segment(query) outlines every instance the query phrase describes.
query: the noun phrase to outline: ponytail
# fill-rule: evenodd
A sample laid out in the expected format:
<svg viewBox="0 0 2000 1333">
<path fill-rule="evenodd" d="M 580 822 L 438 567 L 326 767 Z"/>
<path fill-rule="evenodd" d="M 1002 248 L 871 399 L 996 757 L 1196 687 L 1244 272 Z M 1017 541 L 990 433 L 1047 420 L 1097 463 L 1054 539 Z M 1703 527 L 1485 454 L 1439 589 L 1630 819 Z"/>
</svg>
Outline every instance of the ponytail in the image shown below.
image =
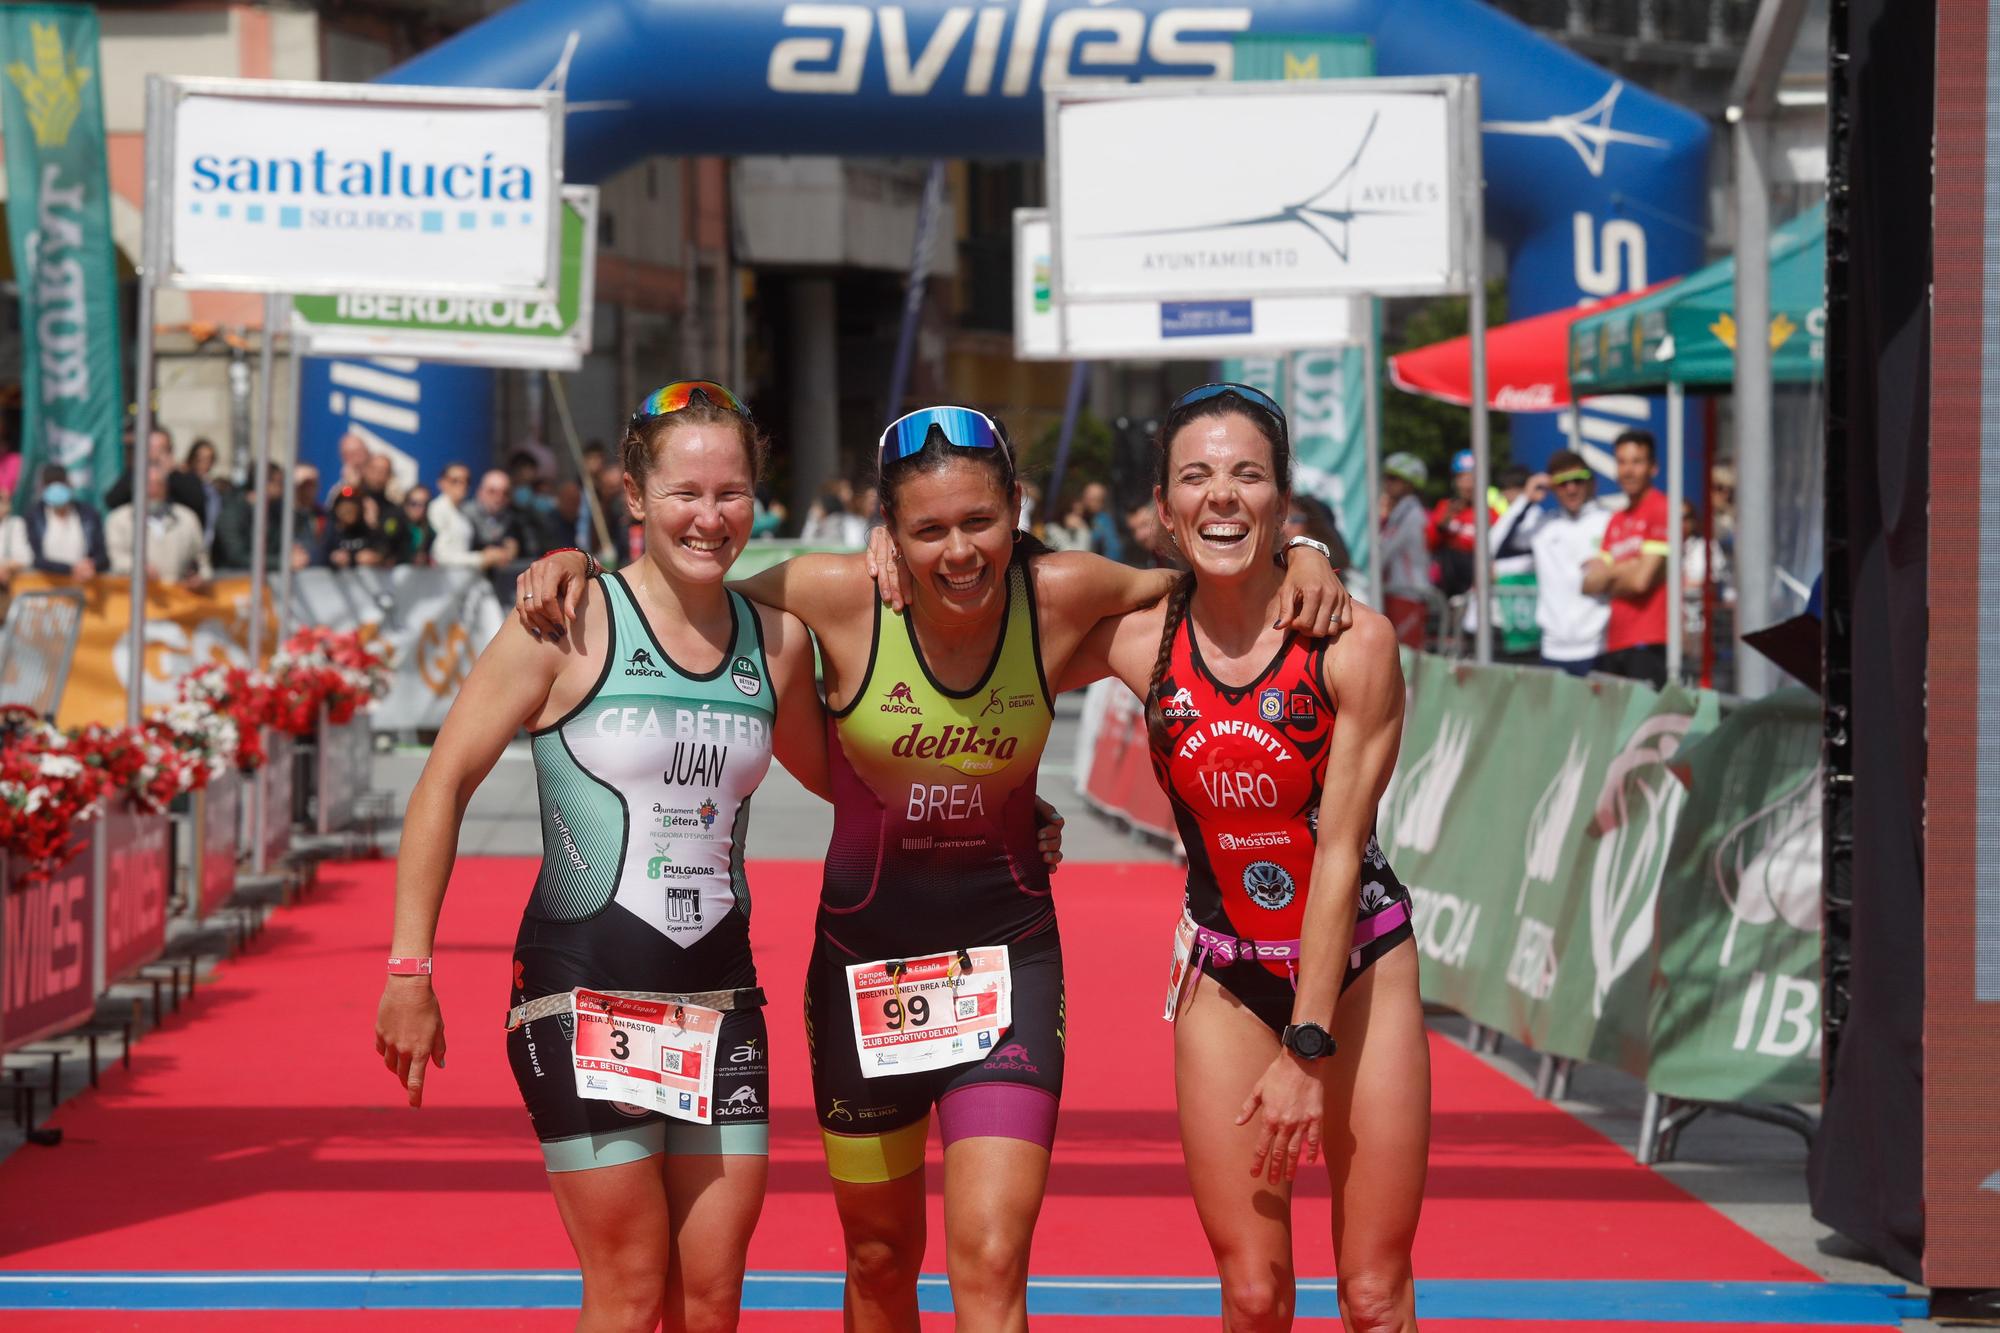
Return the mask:
<svg viewBox="0 0 2000 1333">
<path fill-rule="evenodd" d="M 1168 595 L 1159 649 L 1153 666 L 1144 701 L 1149 742 L 1156 749 L 1165 749 L 1168 742 L 1165 717 L 1158 696 L 1159 688 L 1171 662 L 1174 642 L 1180 626 L 1185 619 L 1195 586 L 1195 576 L 1189 571 L 1179 575 Z"/>
</svg>

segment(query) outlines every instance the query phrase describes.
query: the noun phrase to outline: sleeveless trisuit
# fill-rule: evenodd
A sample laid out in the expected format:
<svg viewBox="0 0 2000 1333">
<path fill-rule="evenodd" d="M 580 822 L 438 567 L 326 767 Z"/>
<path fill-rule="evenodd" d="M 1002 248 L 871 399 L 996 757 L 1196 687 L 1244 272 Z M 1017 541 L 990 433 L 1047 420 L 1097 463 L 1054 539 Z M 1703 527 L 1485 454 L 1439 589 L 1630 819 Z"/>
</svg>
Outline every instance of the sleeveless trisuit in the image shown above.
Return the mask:
<svg viewBox="0 0 2000 1333">
<path fill-rule="evenodd" d="M 1168 795 L 1188 859 L 1186 911 L 1197 931 L 1193 953 L 1198 964 L 1275 1031 L 1290 1023 L 1299 946 L 1316 847 L 1318 815 L 1335 717 L 1322 675 L 1328 640 L 1303 640 L 1289 633 L 1269 665 L 1245 686 L 1220 683 L 1203 661 L 1190 622 L 1182 621 L 1154 699 L 1165 720 L 1166 743 L 1151 746 L 1155 774 Z M 1409 897 L 1371 834 L 1363 854 L 1356 926 L 1342 988 L 1411 934 Z"/>
<path fill-rule="evenodd" d="M 714 670 L 698 674 L 682 669 L 664 650 L 619 574 L 597 582 L 607 604 L 605 667 L 587 697 L 558 722 L 532 734 L 545 851 L 514 949 L 511 1005 L 576 988 L 683 993 L 756 987 L 743 852 L 750 797 L 770 766 L 775 700 L 755 608 L 731 592 L 733 644 Z M 660 1152 L 761 1154 L 767 1149 L 768 1049 L 763 1011 L 754 1005 L 725 1012 L 720 1034 L 711 1127 L 576 1095 L 571 1056 L 573 1020 L 568 1013 L 527 1023 L 508 1034 L 509 1061 L 551 1171 L 579 1170 L 637 1160 Z"/>
<path fill-rule="evenodd" d="M 988 1135 L 1051 1143 L 1063 1072 L 1064 1022 L 1061 952 L 1047 869 L 1036 844 L 1035 777 L 1053 712 L 1041 667 L 1031 574 L 1018 556 L 1006 572 L 1009 596 L 1005 622 L 986 670 L 970 690 L 949 691 L 930 674 L 909 616 L 877 607 L 869 666 L 846 708 L 829 717 L 829 753 L 835 817 L 805 992 L 816 1105 L 832 1175 L 861 1183 L 894 1179 L 920 1167 L 934 1102 L 945 1142 Z M 1014 1020 L 983 1061 L 875 1078 L 863 1077 L 847 987 L 847 966 L 991 946 L 1008 946 Z"/>
</svg>

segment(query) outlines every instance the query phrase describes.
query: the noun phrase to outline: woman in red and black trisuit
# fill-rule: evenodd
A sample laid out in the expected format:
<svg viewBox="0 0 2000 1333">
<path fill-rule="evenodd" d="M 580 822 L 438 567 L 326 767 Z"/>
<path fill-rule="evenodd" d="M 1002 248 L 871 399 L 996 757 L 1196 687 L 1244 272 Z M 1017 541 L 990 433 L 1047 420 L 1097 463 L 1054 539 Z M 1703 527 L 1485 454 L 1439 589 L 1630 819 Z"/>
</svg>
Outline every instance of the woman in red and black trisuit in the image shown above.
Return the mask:
<svg viewBox="0 0 2000 1333">
<path fill-rule="evenodd" d="M 1422 1199 L 1429 1131 L 1429 1069 L 1407 895 L 1373 838 L 1375 812 L 1398 750 L 1405 694 L 1393 628 L 1385 617 L 1356 605 L 1353 627 L 1336 640 L 1304 638 L 1274 626 L 1281 572 L 1272 560 L 1288 510 L 1291 460 L 1285 419 L 1277 403 L 1246 385 L 1206 385 L 1179 398 L 1161 428 L 1156 497 L 1167 536 L 1190 567 L 1163 605 L 1100 625 L 1069 670 L 1108 668 L 1146 700 L 1155 771 L 1171 800 L 1189 859 L 1186 909 L 1177 932 L 1166 1014 L 1175 1024 L 1179 1119 L 1196 1205 L 1222 1276 L 1225 1325 L 1234 1330 L 1290 1327 L 1294 1300 L 1289 1194 L 1298 1168 L 1325 1156 L 1333 1188 L 1333 1232 L 1342 1316 L 1349 1333 L 1403 1333 L 1416 1328 L 1410 1252 Z"/>
</svg>

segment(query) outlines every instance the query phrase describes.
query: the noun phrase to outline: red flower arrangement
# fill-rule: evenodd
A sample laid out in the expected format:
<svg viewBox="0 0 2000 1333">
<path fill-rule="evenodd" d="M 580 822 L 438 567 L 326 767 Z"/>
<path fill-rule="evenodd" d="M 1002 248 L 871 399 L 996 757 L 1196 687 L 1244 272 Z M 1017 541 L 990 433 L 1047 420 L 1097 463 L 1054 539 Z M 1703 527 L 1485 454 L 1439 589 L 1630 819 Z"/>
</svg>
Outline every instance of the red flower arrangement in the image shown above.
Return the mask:
<svg viewBox="0 0 2000 1333">
<path fill-rule="evenodd" d="M 98 802 L 107 782 L 104 769 L 91 765 L 73 751 L 68 738 L 26 707 L 0 707 L 0 845 L 23 862 L 28 879 L 46 878 L 69 859 L 77 847 L 76 829 L 102 812 Z"/>
<path fill-rule="evenodd" d="M 137 727 L 109 728 L 92 724 L 71 735 L 70 752 L 103 775 L 105 796 L 114 799 L 122 797 L 135 813 L 164 814 L 181 794 L 207 785 L 210 771 L 206 757 L 182 746 L 176 733 L 160 722 L 149 722 Z"/>
<path fill-rule="evenodd" d="M 309 736 L 316 730 L 322 707 L 331 725 L 346 725 L 363 706 L 388 693 L 391 679 L 387 656 L 369 650 L 358 631 L 337 631 L 311 625 L 297 631 L 271 659 L 270 672 L 276 684 L 270 724 L 299 737 Z"/>
</svg>

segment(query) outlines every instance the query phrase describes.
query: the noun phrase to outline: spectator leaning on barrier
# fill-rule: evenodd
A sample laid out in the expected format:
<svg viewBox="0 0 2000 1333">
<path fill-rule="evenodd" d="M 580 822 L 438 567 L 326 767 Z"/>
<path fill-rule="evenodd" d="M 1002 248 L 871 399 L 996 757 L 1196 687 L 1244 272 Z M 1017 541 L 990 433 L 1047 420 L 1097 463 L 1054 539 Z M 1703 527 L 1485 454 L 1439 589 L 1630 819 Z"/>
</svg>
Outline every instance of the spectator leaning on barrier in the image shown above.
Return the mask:
<svg viewBox="0 0 2000 1333">
<path fill-rule="evenodd" d="M 110 567 L 103 520 L 91 506 L 77 499 L 64 469 L 56 463 L 41 468 L 39 493 L 35 501 L 8 518 L 0 532 L 0 567 L 8 578 L 25 568 L 84 582 Z"/>
<path fill-rule="evenodd" d="M 169 475 L 164 468 L 148 470 L 147 535 L 147 569 L 152 578 L 198 590 L 205 587 L 213 575 L 200 518 L 194 509 L 169 499 Z M 128 503 L 113 509 L 105 520 L 105 538 L 113 572 L 130 575 L 134 524 L 138 517 L 134 506 Z"/>
<path fill-rule="evenodd" d="M 380 531 L 366 519 L 365 497 L 358 487 L 341 487 L 334 494 L 315 564 L 338 569 L 387 564 Z"/>
<path fill-rule="evenodd" d="M 1380 556 L 1382 612 L 1390 618 L 1402 643 L 1413 648 L 1424 648 L 1427 613 L 1424 602 L 1408 594 L 1429 588 L 1429 551 L 1426 516 L 1417 492 L 1427 483 L 1427 468 L 1421 460 L 1406 452 L 1396 452 L 1382 462 L 1382 487 L 1385 509 L 1380 544 Z"/>
<path fill-rule="evenodd" d="M 246 570 L 251 567 L 254 548 L 254 505 L 244 493 L 232 490 L 223 496 L 211 549 L 215 568 L 226 570 Z M 282 549 L 282 528 L 283 470 L 278 464 L 267 464 L 262 500 L 266 510 L 266 556 L 273 569 L 277 568 Z"/>
<path fill-rule="evenodd" d="M 1580 456 L 1565 449 L 1550 454 L 1547 473 L 1531 478 L 1523 497 L 1532 503 L 1546 491 L 1552 491 L 1558 504 L 1541 522 L 1529 540 L 1536 574 L 1536 620 L 1540 633 L 1539 656 L 1542 663 L 1580 677 L 1593 670 L 1601 653 L 1610 608 L 1601 597 L 1585 594 L 1583 584 L 1586 567 L 1598 561 L 1611 511 L 1596 498 L 1596 477 Z"/>
<path fill-rule="evenodd" d="M 1598 668 L 1614 675 L 1647 681 L 1657 688 L 1665 684 L 1668 595 L 1665 576 L 1668 516 L 1666 497 L 1651 484 L 1657 472 L 1654 437 L 1648 430 L 1632 429 L 1619 434 L 1614 446 L 1618 483 L 1627 500 L 1627 508 L 1609 519 L 1599 556 L 1584 573 L 1583 592 L 1611 599 L 1604 654 Z"/>
</svg>

